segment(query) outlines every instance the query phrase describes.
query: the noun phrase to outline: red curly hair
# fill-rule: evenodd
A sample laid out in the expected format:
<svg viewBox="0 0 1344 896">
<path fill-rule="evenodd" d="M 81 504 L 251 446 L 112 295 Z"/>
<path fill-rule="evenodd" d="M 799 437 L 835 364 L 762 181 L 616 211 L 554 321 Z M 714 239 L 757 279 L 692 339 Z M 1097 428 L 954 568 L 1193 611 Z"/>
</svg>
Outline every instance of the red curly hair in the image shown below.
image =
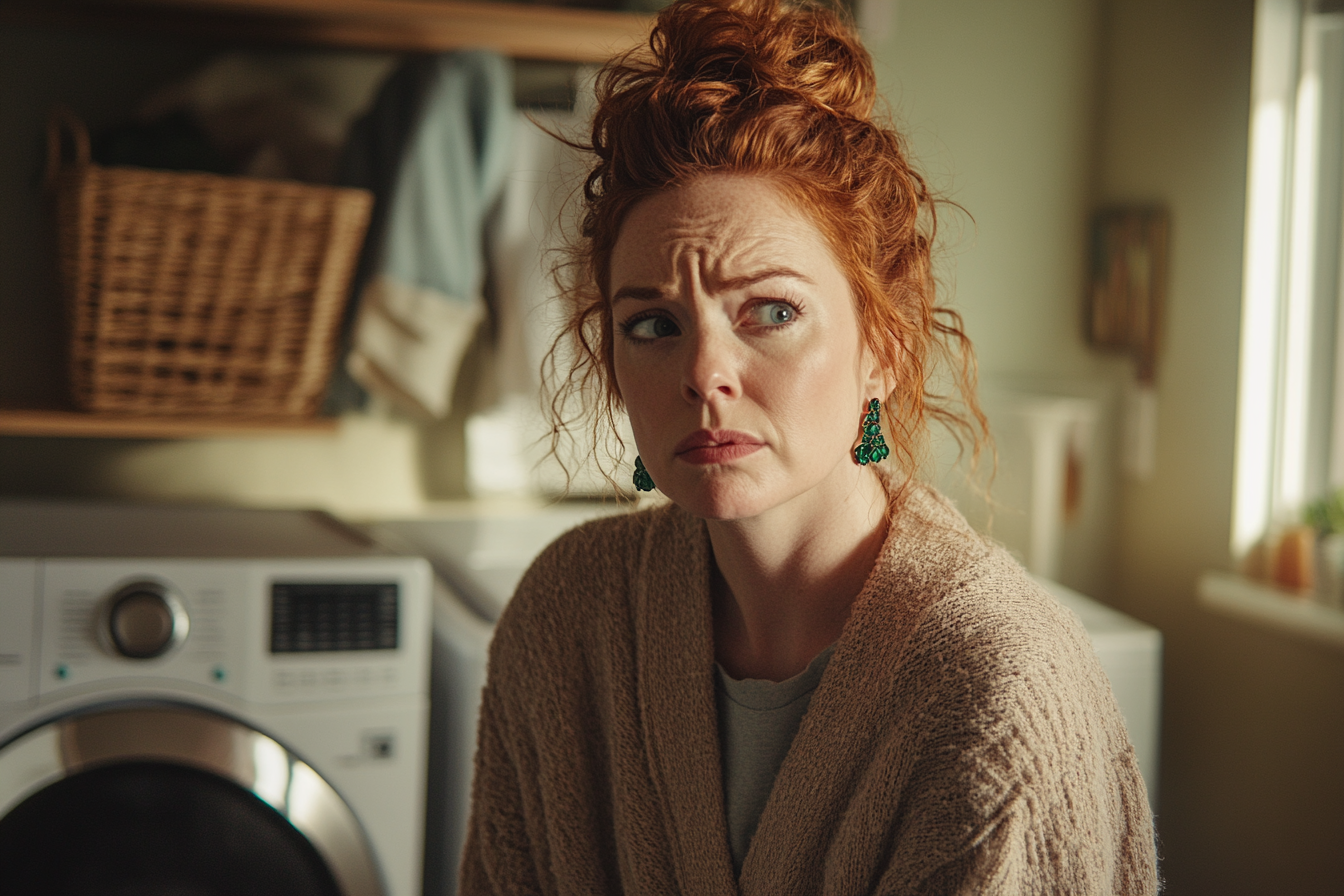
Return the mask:
<svg viewBox="0 0 1344 896">
<path fill-rule="evenodd" d="M 626 215 L 641 199 L 711 173 L 762 175 L 777 183 L 817 225 L 850 283 L 865 343 L 897 384 L 885 401 L 884 423 L 892 429 L 892 456 L 909 482 L 926 458 L 930 418 L 943 422 L 977 459 L 988 438 L 986 420 L 975 398 L 975 358 L 958 313 L 936 304 L 931 261 L 937 203 L 923 177 L 912 168 L 901 135 L 873 114 L 878 94 L 871 59 L 846 20 L 828 7 L 772 0 L 677 0 L 659 12 L 647 45 L 613 60 L 598 74 L 590 144 L 573 144 L 597 157 L 584 185 L 582 225 L 561 269 L 562 293 L 568 302 L 567 322 L 547 359 L 554 370 L 562 346 L 573 349 L 571 367 L 551 397 L 553 445 L 570 424 L 571 397 L 596 394 L 596 401 L 582 402 L 595 436 L 613 423 L 621 404 L 613 367 L 613 322 L 608 293 L 611 254 Z M 956 395 L 935 394 L 930 375 L 939 360 L 950 361 Z"/>
</svg>

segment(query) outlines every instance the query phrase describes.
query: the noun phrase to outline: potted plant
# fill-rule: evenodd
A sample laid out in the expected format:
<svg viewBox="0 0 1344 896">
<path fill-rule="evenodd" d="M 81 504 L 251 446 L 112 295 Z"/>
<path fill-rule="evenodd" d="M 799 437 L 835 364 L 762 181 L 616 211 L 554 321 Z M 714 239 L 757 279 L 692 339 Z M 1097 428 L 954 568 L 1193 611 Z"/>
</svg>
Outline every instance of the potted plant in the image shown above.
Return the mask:
<svg viewBox="0 0 1344 896">
<path fill-rule="evenodd" d="M 1344 487 L 1306 505 L 1303 520 L 1315 530 L 1317 539 L 1317 592 L 1323 602 L 1331 606 L 1339 607 L 1344 606 Z"/>
</svg>

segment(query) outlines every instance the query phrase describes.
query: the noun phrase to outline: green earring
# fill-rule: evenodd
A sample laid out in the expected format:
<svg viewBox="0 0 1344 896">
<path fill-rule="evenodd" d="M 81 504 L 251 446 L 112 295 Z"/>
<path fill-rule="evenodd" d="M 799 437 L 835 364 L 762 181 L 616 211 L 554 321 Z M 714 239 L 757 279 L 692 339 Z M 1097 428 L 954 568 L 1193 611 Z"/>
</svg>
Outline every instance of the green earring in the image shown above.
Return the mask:
<svg viewBox="0 0 1344 896">
<path fill-rule="evenodd" d="M 869 401 L 867 412 L 861 424 L 863 434 L 861 444 L 854 449 L 854 456 L 857 463 L 862 466 L 872 462 L 880 462 L 891 453 L 883 438 L 880 426 L 880 402 L 875 397 Z"/>
<path fill-rule="evenodd" d="M 655 485 L 650 475 L 645 468 L 640 457 L 636 456 L 635 465 L 633 476 L 633 482 L 636 489 L 640 491 L 651 491 L 655 489 Z"/>
</svg>

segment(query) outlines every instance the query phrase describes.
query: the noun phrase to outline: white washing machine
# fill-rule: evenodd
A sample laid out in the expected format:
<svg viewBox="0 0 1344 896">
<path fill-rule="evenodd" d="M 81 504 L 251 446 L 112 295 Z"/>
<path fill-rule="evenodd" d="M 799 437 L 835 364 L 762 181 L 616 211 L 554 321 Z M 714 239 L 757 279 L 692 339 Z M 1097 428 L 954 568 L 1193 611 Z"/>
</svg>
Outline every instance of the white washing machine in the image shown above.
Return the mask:
<svg viewBox="0 0 1344 896">
<path fill-rule="evenodd" d="M 0 501 L 0 891 L 34 893 L 342 894 L 346 896 L 411 896 L 421 891 L 428 721 L 432 570 L 423 559 L 393 555 L 326 515 L 297 512 L 118 506 L 109 504 Z"/>
</svg>

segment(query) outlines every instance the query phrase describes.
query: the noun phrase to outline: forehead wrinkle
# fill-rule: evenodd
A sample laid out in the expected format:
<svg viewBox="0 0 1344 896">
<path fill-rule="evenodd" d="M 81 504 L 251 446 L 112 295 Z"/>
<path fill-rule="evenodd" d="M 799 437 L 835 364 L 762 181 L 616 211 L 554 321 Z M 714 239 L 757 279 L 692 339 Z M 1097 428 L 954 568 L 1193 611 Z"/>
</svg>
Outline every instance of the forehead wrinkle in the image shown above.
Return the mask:
<svg viewBox="0 0 1344 896">
<path fill-rule="evenodd" d="M 657 273 L 642 264 L 645 276 L 653 275 L 662 291 L 671 288 L 675 293 L 679 280 L 697 290 L 733 289 L 776 276 L 795 277 L 806 283 L 814 282 L 806 273 L 818 248 L 829 257 L 829 249 L 816 244 L 821 236 L 806 218 L 799 220 L 795 209 L 776 201 L 765 203 L 781 213 L 769 216 L 771 223 L 767 224 L 760 220 L 744 221 L 729 210 L 709 203 L 701 203 L 692 208 L 683 208 L 659 220 L 646 218 L 639 228 L 645 237 L 660 244 L 651 258 L 660 257 Z M 650 287 L 653 283 L 626 283 L 632 287 Z"/>
<path fill-rule="evenodd" d="M 706 239 L 687 238 L 670 240 L 665 244 L 664 251 L 668 264 L 668 274 L 673 284 L 688 281 L 694 287 L 702 287 L 704 283 L 703 272 L 706 266 L 706 257 L 712 255 L 712 251 Z"/>
<path fill-rule="evenodd" d="M 811 283 L 815 282 L 800 269 L 798 259 L 809 247 L 789 233 L 767 234 L 759 234 L 730 242 L 728 250 L 715 256 L 706 270 L 707 280 L 715 286 L 754 282 L 779 276 Z"/>
</svg>

